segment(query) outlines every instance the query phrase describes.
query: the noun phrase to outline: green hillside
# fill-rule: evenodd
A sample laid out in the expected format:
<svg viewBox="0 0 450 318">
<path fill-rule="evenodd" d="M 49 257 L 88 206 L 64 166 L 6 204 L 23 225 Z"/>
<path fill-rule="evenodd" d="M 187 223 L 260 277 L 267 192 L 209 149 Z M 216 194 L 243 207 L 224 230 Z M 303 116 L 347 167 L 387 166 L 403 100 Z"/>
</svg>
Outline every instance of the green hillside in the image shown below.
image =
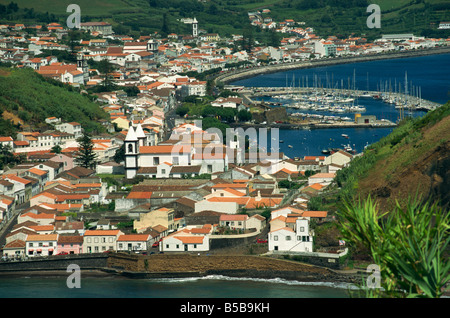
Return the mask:
<svg viewBox="0 0 450 318">
<path fill-rule="evenodd" d="M 59 118 L 63 121 L 68 122 L 75 121 L 80 123 L 86 131 L 96 131 L 100 132 L 104 131 L 103 126 L 97 121 L 100 119 L 107 119 L 109 115 L 104 112 L 98 105 L 90 100 L 87 96 L 83 95 L 62 83 L 44 78 L 31 69 L 18 69 L 0 68 L 0 111 L 2 114 L 2 119 L 0 123 L 0 136 L 13 135 L 17 132 L 19 128 L 18 124 L 24 127 L 31 126 L 34 130 L 45 126 L 45 119 L 54 116 Z"/>
<path fill-rule="evenodd" d="M 82 21 L 101 20 L 113 22 L 118 31 L 149 33 L 162 31 L 163 15 L 166 14 L 168 31 L 176 33 L 190 33 L 189 27 L 178 20 L 182 18 L 196 17 L 200 28 L 208 32 L 218 32 L 222 35 L 230 35 L 234 33 L 242 33 L 245 28 L 249 26 L 248 12 L 267 8 L 271 10 L 268 15 L 278 22 L 288 19 L 306 22 L 306 26 L 312 26 L 320 36 L 337 35 L 347 36 L 352 33 L 374 39 L 381 34 L 413 32 L 417 34 L 448 36 L 448 31 L 436 31 L 439 22 L 450 20 L 450 2 L 443 0 L 403 0 L 395 1 L 381 0 L 376 3 L 382 8 L 381 29 L 369 29 L 366 25 L 368 14 L 365 9 L 372 2 L 365 0 L 246 0 L 212 0 L 205 2 L 194 0 L 94 0 L 81 0 L 76 3 L 81 7 Z M 13 12 L 7 8 L 11 0 L 0 0 L 0 17 L 0 21 L 17 21 L 24 22 L 39 19 L 57 18 L 63 24 L 69 16 L 65 9 L 73 1 L 67 0 L 56 1 L 48 0 L 33 1 L 29 0 L 16 0 L 19 10 Z"/>
<path fill-rule="evenodd" d="M 339 195 L 339 200 L 354 200 L 370 196 L 377 201 L 382 210 L 387 211 L 391 209 L 398 203 L 403 205 L 411 198 L 417 196 L 424 200 L 430 200 L 448 208 L 450 204 L 450 153 L 450 101 L 448 103 L 420 118 L 405 120 L 389 135 L 367 148 L 362 156 L 353 160 L 350 166 L 338 172 L 336 181 L 341 188 Z"/>
</svg>

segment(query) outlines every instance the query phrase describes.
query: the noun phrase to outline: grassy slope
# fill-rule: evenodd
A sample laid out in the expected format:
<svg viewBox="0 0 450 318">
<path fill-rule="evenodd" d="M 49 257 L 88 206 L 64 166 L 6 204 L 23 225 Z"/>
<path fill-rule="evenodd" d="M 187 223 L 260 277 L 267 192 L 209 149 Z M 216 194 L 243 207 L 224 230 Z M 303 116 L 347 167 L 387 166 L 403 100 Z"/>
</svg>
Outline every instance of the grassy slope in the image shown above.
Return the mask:
<svg viewBox="0 0 450 318">
<path fill-rule="evenodd" d="M 99 131 L 103 131 L 102 127 L 97 121 L 100 119 L 105 119 L 109 117 L 98 105 L 91 101 L 88 97 L 81 95 L 77 92 L 72 92 L 61 83 L 54 81 L 48 81 L 31 69 L 8 69 L 2 68 L 0 71 L 0 111 L 3 115 L 3 119 L 7 116 L 14 120 L 20 118 L 20 122 L 24 127 L 39 128 L 45 120 L 45 118 L 53 116 L 58 117 L 67 122 L 74 121 L 81 123 L 86 130 L 91 131 L 95 130 Z M 4 135 L 5 131 L 0 131 L 0 135 Z"/>
<path fill-rule="evenodd" d="M 389 135 L 367 149 L 362 157 L 355 160 L 351 166 L 338 174 L 338 179 L 343 185 L 343 194 L 363 198 L 369 195 L 376 198 L 383 210 L 391 208 L 397 201 L 402 204 L 417 194 L 425 199 L 439 200 L 444 205 L 448 205 L 450 201 L 450 182 L 448 168 L 450 161 L 450 102 L 439 109 L 429 113 L 422 118 L 408 120 L 398 127 Z"/>
</svg>

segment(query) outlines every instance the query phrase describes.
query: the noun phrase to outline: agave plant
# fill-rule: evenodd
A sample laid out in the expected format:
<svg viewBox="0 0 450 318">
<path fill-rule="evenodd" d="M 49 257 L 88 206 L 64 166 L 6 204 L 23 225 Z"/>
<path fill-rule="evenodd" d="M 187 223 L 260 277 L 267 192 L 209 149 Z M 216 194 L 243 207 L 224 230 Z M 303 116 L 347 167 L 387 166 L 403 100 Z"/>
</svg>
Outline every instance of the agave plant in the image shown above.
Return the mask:
<svg viewBox="0 0 450 318">
<path fill-rule="evenodd" d="M 396 207 L 392 212 L 380 213 L 375 202 L 370 197 L 363 201 L 359 201 L 353 204 L 345 203 L 345 209 L 338 213 L 342 221 L 341 231 L 347 242 L 360 243 L 368 249 L 374 261 L 380 268 L 381 289 L 370 290 L 365 287 L 367 297 L 442 297 L 443 289 L 450 278 L 449 272 L 450 268 L 449 260 L 443 256 L 443 252 L 449 244 L 449 214 L 436 204 L 422 203 L 418 199 L 410 200 L 404 208 L 397 203 Z"/>
</svg>

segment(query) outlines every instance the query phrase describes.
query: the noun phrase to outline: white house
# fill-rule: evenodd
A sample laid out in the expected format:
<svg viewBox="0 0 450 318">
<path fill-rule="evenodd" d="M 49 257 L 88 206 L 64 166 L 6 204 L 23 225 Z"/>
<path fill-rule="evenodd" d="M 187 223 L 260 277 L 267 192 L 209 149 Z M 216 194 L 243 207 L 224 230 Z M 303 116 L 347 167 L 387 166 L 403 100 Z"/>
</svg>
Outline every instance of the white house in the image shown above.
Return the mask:
<svg viewBox="0 0 450 318">
<path fill-rule="evenodd" d="M 28 235 L 26 241 L 26 249 L 25 254 L 30 257 L 39 256 L 47 256 L 56 254 L 57 243 L 58 239 L 58 234 L 40 234 L 36 235 Z"/>
<path fill-rule="evenodd" d="M 340 150 L 330 155 L 325 158 L 324 163 L 325 165 L 336 164 L 342 166 L 346 166 L 353 159 L 353 155 L 342 150 Z"/>
<path fill-rule="evenodd" d="M 120 230 L 117 229 L 113 230 L 88 230 L 84 233 L 83 248 L 83 253 L 99 253 L 104 252 L 108 250 L 113 251 L 111 250 L 116 250 L 117 246 L 117 241 L 120 236 L 124 234 Z"/>
<path fill-rule="evenodd" d="M 151 246 L 152 236 L 149 234 L 127 234 L 125 235 L 121 235 L 117 240 L 117 246 L 116 251 L 144 251 L 148 250 Z"/>
<path fill-rule="evenodd" d="M 288 227 L 279 228 L 268 233 L 268 247 L 269 251 L 274 252 L 313 252 L 313 233 L 309 229 L 309 221 L 306 219 L 300 217 L 296 219 L 295 229 Z"/>
<path fill-rule="evenodd" d="M 173 233 L 166 237 L 164 237 L 160 243 L 160 251 L 169 252 L 169 251 L 178 252 L 200 252 L 209 251 L 210 245 L 210 234 L 212 230 L 212 225 L 205 225 L 201 228 L 193 227 L 185 228 Z"/>
<path fill-rule="evenodd" d="M 80 124 L 76 122 L 71 122 L 69 123 L 63 123 L 55 126 L 55 129 L 59 131 L 68 133 L 74 135 L 76 139 L 82 136 L 82 131 L 81 124 Z"/>
</svg>

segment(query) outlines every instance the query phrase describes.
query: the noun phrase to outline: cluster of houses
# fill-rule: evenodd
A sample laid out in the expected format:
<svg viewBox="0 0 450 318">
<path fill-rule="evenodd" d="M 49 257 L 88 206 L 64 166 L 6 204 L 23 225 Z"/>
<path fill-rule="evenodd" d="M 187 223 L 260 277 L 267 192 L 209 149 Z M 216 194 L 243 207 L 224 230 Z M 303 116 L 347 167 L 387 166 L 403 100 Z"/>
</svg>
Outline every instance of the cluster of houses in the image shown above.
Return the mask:
<svg viewBox="0 0 450 318">
<path fill-rule="evenodd" d="M 266 154 L 253 163 L 248 156 L 243 156 L 241 162 L 231 162 L 238 145 L 231 145 L 233 151 L 227 152 L 229 146 L 219 142 L 211 142 L 211 133 L 203 130 L 194 123 L 183 123 L 173 129 L 171 137 L 155 146 L 149 146 L 141 125 L 130 126 L 124 140 L 126 152 L 123 168 L 129 179 L 141 175 L 143 179 L 126 191 L 110 185 L 93 170 L 76 166 L 72 157 L 62 154 L 35 154 L 29 156 L 30 162 L 17 165 L 2 174 L 0 184 L 2 194 L 0 204 L 1 220 L 6 222 L 14 216 L 16 207 L 29 202 L 29 208 L 19 211 L 17 224 L 7 237 L 7 243 L 3 248 L 3 255 L 8 257 L 41 256 L 69 253 L 93 253 L 111 251 L 125 251 L 148 252 L 154 247 L 163 252 L 208 251 L 214 239 L 233 236 L 223 234 L 223 229 L 228 229 L 238 235 L 259 235 L 266 226 L 270 227 L 268 238 L 268 251 L 312 252 L 314 234 L 310 227 L 311 218 L 319 222 L 329 219 L 327 211 L 309 211 L 307 202 L 310 198 L 325 189 L 333 181 L 336 171 L 348 165 L 354 156 L 341 150 L 326 156 L 307 156 L 301 159 L 291 159 L 281 154 L 272 155 Z M 84 225 L 81 214 L 95 204 L 106 205 L 113 202 L 113 210 L 133 220 L 133 233 L 125 233 L 117 228 L 117 223 L 100 220 L 93 227 Z M 286 190 L 278 185 L 281 180 L 298 180 L 307 171 L 312 172 L 308 178 L 304 177 L 304 183 L 297 196 L 288 202 L 284 202 Z M 266 210 L 271 211 L 271 217 L 267 219 L 260 214 Z M 207 152 L 208 147 L 212 147 L 215 151 Z"/>
<path fill-rule="evenodd" d="M 60 43 L 63 38 L 68 35 L 68 29 L 59 23 L 49 23 L 43 31 L 42 26 L 32 25 L 0 25 L 0 62 L 11 63 L 18 67 L 31 67 L 44 76 L 51 77 L 66 83 L 90 87 L 98 85 L 102 80 L 98 70 L 90 68 L 88 61 L 98 61 L 107 60 L 116 66 L 116 71 L 111 75 L 116 83 L 123 86 L 138 86 L 141 93 L 154 88 L 160 89 L 177 86 L 184 96 L 203 94 L 207 83 L 193 79 L 185 79 L 181 82 L 170 82 L 160 81 L 156 78 L 161 75 L 172 75 L 192 71 L 201 73 L 213 69 L 228 70 L 238 63 L 257 64 L 265 59 L 275 63 L 292 62 L 311 58 L 312 54 L 316 58 L 332 56 L 370 54 L 396 50 L 407 50 L 448 45 L 450 39 L 439 39 L 419 37 L 409 34 L 395 34 L 385 35 L 373 42 L 369 42 L 364 38 L 354 36 L 344 39 L 331 36 L 324 38 L 315 35 L 313 28 L 305 27 L 303 22 L 297 22 L 290 19 L 276 23 L 270 17 L 270 13 L 267 8 L 264 12 L 249 12 L 250 24 L 265 28 L 272 29 L 285 35 L 278 47 L 255 45 L 251 52 L 233 49 L 243 40 L 241 34 L 226 38 L 201 31 L 186 35 L 171 34 L 164 38 L 152 36 L 142 36 L 135 38 L 125 35 L 114 34 L 111 24 L 104 22 L 81 23 L 81 30 L 89 34 L 86 40 L 82 39 L 76 43 L 77 63 L 65 64 L 53 56 L 39 56 L 46 50 L 56 50 L 69 51 L 69 46 Z M 33 36 L 28 36 L 27 29 L 33 29 Z"/>
<path fill-rule="evenodd" d="M 100 107 L 110 114 L 110 120 L 103 122 L 108 132 L 92 138 L 99 163 L 94 171 L 76 165 L 75 156 L 79 146 L 77 140 L 84 132 L 78 122 L 62 122 L 60 118 L 52 117 L 45 119 L 48 131 L 20 131 L 15 139 L 8 136 L 0 137 L 0 143 L 17 155 L 25 156 L 25 162 L 0 171 L 0 230 L 18 214 L 17 223 L 9 234 L 1 252 L 8 257 L 37 256 L 114 251 L 151 251 L 154 245 L 163 252 L 209 251 L 212 240 L 225 237 L 224 228 L 238 235 L 256 235 L 269 226 L 268 251 L 313 251 L 314 234 L 310 225 L 311 218 L 321 222 L 329 218 L 327 211 L 308 211 L 308 200 L 331 184 L 337 171 L 349 164 L 354 155 L 341 150 L 326 156 L 310 156 L 292 159 L 281 153 L 258 153 L 256 162 L 242 147 L 239 140 L 231 139 L 229 143 L 223 143 L 217 132 L 204 131 L 200 125 L 185 118 L 175 121 L 175 127 L 168 127 L 167 113 L 178 105 L 178 101 L 187 96 L 205 96 L 207 83 L 179 73 L 190 71 L 202 72 L 214 68 L 225 68 L 228 63 L 255 61 L 265 55 L 269 58 L 286 61 L 295 57 L 297 43 L 283 42 L 280 48 L 255 47 L 252 53 L 230 49 L 239 38 L 225 39 L 213 34 L 185 37 L 172 34 L 166 39 L 142 36 L 138 39 L 113 34 L 110 24 L 89 22 L 81 27 L 91 35 L 90 39 L 77 44 L 77 64 L 67 64 L 52 56 L 37 57 L 44 49 L 69 50 L 59 42 L 68 30 L 56 23 L 48 24 L 45 31 L 34 25 L 36 36 L 25 37 L 25 26 L 0 26 L 0 61 L 13 63 L 17 67 L 30 67 L 40 74 L 74 85 L 96 86 L 102 82 L 103 75 L 88 66 L 88 60 L 99 61 L 106 59 L 117 67 L 111 75 L 116 85 L 137 88 L 136 96 L 130 96 L 123 90 L 95 94 Z M 86 226 L 80 216 L 93 205 L 110 205 L 112 210 L 133 220 L 133 233 L 125 233 L 113 222 L 101 219 L 94 225 Z M 298 181 L 300 177 L 305 183 L 295 198 L 286 203 L 286 189 L 278 185 L 283 180 Z M 211 102 L 211 106 L 248 109 L 241 97 L 221 97 Z M 126 180 L 141 180 L 128 189 L 122 189 L 108 183 L 104 175 L 124 175 Z M 122 146 L 125 151 L 125 159 L 119 164 L 112 158 Z M 312 37 L 300 45 L 317 50 Z M 267 219 L 260 214 L 269 209 L 273 215 Z M 198 42 L 194 48 L 189 45 L 194 40 Z M 54 146 L 60 146 L 60 151 L 54 152 Z M 305 171 L 313 171 L 306 178 Z"/>
</svg>

